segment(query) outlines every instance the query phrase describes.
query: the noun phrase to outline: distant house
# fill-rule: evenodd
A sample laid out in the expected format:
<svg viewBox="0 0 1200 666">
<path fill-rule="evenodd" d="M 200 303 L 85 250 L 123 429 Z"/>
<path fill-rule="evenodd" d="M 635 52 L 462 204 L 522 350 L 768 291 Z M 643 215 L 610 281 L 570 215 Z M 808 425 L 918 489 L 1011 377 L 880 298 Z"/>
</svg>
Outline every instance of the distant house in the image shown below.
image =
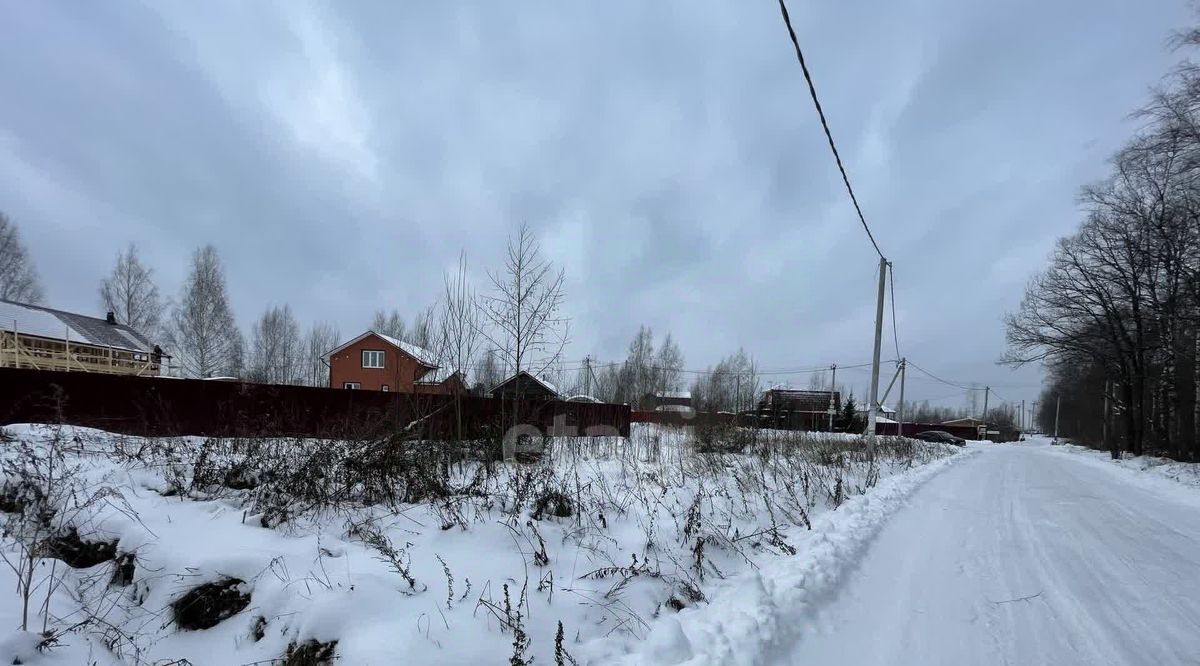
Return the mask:
<svg viewBox="0 0 1200 666">
<path fill-rule="evenodd" d="M 436 356 L 426 349 L 374 331 L 367 331 L 326 354 L 325 358 L 330 370 L 329 387 L 337 388 L 409 393 L 452 393 L 463 386 L 461 375 L 456 372 L 438 375 L 439 365 Z"/>
<path fill-rule="evenodd" d="M 163 359 L 168 357 L 142 333 L 126 325 L 118 323 L 110 311 L 104 319 L 28 304 L 0 299 L 0 366 L 49 370 L 145 376 L 159 376 Z"/>
<path fill-rule="evenodd" d="M 839 412 L 841 408 L 840 392 L 820 390 L 802 390 L 778 386 L 769 389 L 763 393 L 759 403 L 759 409 L 826 414 L 830 408 Z"/>
<path fill-rule="evenodd" d="M 958 428 L 969 428 L 975 431 L 980 439 L 989 439 L 993 441 L 1017 441 L 1020 437 L 1020 431 L 1010 426 L 994 424 L 974 417 L 963 418 L 944 421 L 941 425 Z"/>
<path fill-rule="evenodd" d="M 963 418 L 948 420 L 943 422 L 942 425 L 961 427 L 968 427 L 975 428 L 986 427 L 987 423 L 983 420 L 972 417 Z"/>
<path fill-rule="evenodd" d="M 640 409 L 648 411 L 665 411 L 694 412 L 691 391 L 661 391 L 647 394 L 640 401 Z"/>
<path fill-rule="evenodd" d="M 506 379 L 493 388 L 490 393 L 492 397 L 511 399 L 534 400 L 555 400 L 560 397 L 557 388 L 548 381 L 522 370 L 518 373 Z"/>
<path fill-rule="evenodd" d="M 763 393 L 758 405 L 758 414 L 760 418 L 768 418 L 782 426 L 796 428 L 823 429 L 828 427 L 830 416 L 829 409 L 839 413 L 842 407 L 840 392 L 808 389 L 795 389 L 776 385 Z"/>
</svg>

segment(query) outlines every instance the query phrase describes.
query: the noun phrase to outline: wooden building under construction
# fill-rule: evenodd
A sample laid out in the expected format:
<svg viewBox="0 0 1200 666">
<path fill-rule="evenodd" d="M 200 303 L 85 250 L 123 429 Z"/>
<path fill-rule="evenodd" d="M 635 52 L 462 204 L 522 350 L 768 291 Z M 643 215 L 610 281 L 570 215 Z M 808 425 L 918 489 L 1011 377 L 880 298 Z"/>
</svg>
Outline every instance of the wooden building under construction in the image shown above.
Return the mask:
<svg viewBox="0 0 1200 666">
<path fill-rule="evenodd" d="M 117 322 L 111 311 L 104 319 L 28 304 L 0 300 L 0 367 L 145 376 L 158 376 L 165 357 L 160 348 L 135 329 Z"/>
</svg>

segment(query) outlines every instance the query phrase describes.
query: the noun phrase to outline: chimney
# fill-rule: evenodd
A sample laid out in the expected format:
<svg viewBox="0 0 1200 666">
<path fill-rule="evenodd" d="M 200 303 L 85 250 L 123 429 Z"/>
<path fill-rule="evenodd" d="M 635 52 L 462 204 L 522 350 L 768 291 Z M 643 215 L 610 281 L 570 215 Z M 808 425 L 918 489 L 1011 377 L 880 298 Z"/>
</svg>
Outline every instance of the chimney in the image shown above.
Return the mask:
<svg viewBox="0 0 1200 666">
<path fill-rule="evenodd" d="M 108 324 L 113 325 L 117 324 L 115 317 L 115 313 L 111 311 L 107 311 L 106 320 Z"/>
</svg>

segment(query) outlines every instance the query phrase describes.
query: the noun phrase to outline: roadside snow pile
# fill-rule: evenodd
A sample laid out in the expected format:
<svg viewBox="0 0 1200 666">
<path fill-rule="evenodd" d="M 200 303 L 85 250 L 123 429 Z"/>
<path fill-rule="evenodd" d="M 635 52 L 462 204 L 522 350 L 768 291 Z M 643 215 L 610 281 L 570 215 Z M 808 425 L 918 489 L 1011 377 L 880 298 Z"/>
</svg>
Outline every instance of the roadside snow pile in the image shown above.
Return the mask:
<svg viewBox="0 0 1200 666">
<path fill-rule="evenodd" d="M 648 640 L 639 644 L 609 645 L 597 654 L 615 658 L 602 661 L 621 664 L 704 665 L 786 663 L 790 647 L 799 637 L 798 633 L 815 607 L 832 597 L 849 571 L 858 563 L 867 545 L 888 518 L 920 484 L 958 458 L 979 452 L 971 448 L 907 472 L 887 478 L 866 494 L 848 499 L 836 512 L 827 512 L 815 520 L 801 551 L 796 557 L 781 558 L 719 582 L 710 593 L 710 604 L 684 610 L 675 617 L 658 623 Z M 617 646 L 629 650 L 626 655 L 615 654 Z"/>
<path fill-rule="evenodd" d="M 46 664 L 392 664 L 400 657 L 414 663 L 567 663 L 593 661 L 720 663 L 753 660 L 789 639 L 793 618 L 832 589 L 881 522 L 914 487 L 954 455 L 950 447 L 886 438 L 872 462 L 858 441 L 845 436 L 730 429 L 696 432 L 636 425 L 631 438 L 553 438 L 542 461 L 527 466 L 497 462 L 489 443 L 449 444 L 388 439 L 373 441 L 144 439 L 76 428 L 9 427 L 0 457 L 0 523 L 4 525 L 2 589 L 18 591 L 0 599 L 1 663 Z"/>
<path fill-rule="evenodd" d="M 1185 486 L 1200 491 L 1200 464 L 1174 461 L 1170 459 L 1152 456 L 1135 456 L 1126 452 L 1120 460 L 1113 460 L 1109 452 L 1097 450 L 1074 444 L 1062 444 L 1053 449 L 1085 459 L 1092 463 L 1106 467 L 1123 469 L 1134 475 L 1152 483 L 1166 481 Z"/>
</svg>

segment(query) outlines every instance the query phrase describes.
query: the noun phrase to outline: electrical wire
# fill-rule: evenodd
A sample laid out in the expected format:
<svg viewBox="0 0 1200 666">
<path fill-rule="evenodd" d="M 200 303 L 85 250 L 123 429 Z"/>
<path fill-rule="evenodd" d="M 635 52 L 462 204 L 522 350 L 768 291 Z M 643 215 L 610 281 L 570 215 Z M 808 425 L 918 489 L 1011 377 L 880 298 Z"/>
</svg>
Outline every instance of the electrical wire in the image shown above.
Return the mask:
<svg viewBox="0 0 1200 666">
<path fill-rule="evenodd" d="M 852 187 L 830 129 L 824 112 L 817 95 L 813 81 L 791 22 L 789 13 L 783 0 L 778 0 L 781 12 L 810 93 L 813 102 L 825 134 L 848 193 L 860 221 L 880 259 L 884 256 L 868 225 Z"/>
<path fill-rule="evenodd" d="M 966 390 L 978 390 L 979 387 L 965 385 L 945 380 L 935 375 L 909 360 L 907 363 L 919 371 L 932 379 L 949 386 Z"/>
</svg>

